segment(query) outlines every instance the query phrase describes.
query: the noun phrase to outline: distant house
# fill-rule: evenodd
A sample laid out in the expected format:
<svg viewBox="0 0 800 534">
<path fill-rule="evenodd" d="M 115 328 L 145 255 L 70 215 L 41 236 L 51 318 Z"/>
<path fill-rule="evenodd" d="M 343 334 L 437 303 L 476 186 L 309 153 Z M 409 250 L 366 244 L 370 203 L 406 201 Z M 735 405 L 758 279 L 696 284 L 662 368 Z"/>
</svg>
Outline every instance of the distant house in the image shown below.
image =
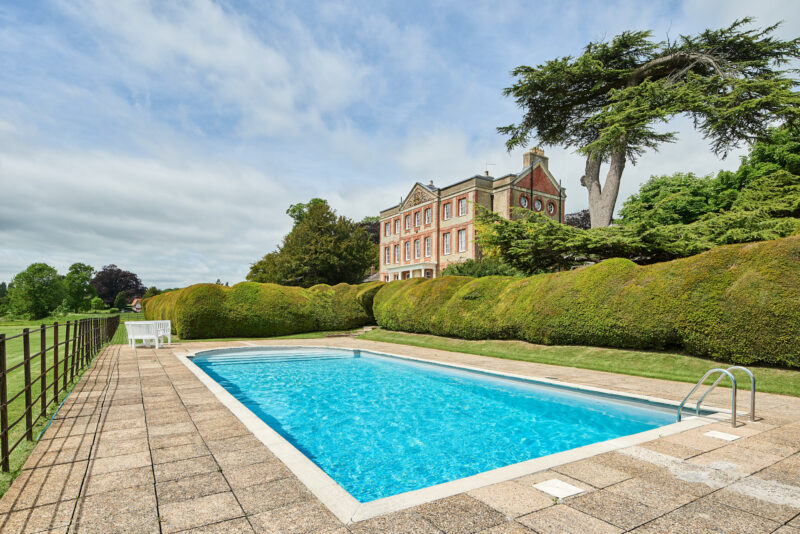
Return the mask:
<svg viewBox="0 0 800 534">
<path fill-rule="evenodd" d="M 131 303 L 131 308 L 132 308 L 134 312 L 141 312 L 142 308 L 142 299 L 140 298 L 135 298 Z"/>
</svg>

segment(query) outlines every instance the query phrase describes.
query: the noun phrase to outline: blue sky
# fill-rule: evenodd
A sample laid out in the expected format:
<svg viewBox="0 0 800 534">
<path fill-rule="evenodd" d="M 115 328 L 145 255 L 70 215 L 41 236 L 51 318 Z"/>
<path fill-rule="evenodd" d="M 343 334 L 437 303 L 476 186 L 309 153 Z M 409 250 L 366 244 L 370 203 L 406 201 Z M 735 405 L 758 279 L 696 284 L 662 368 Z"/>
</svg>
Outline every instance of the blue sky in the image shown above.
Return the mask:
<svg viewBox="0 0 800 534">
<path fill-rule="evenodd" d="M 326 198 L 338 212 L 357 220 L 396 203 L 416 180 L 444 185 L 489 169 L 494 176 L 519 171 L 522 152 L 507 153 L 495 127 L 517 121 L 521 114 L 501 90 L 512 82 L 508 72 L 519 64 L 537 64 L 557 56 L 578 54 L 588 41 L 609 38 L 626 29 L 651 29 L 659 39 L 728 24 L 735 18 L 752 15 L 763 25 L 782 20 L 781 37 L 800 36 L 800 3 L 795 1 L 589 2 L 325 2 L 86 0 L 0 1 L 0 280 L 7 280 L 33 261 L 44 261 L 64 272 L 71 263 L 114 264 L 137 273 L 147 285 L 177 286 L 220 279 L 234 283 L 243 279 L 251 263 L 274 248 L 290 227 L 286 206 L 317 196 Z M 649 154 L 624 172 L 620 201 L 651 175 L 687 171 L 703 174 L 737 166 L 739 152 L 719 161 L 686 121 L 676 120 L 666 128 L 680 132 L 680 141 Z M 586 194 L 578 182 L 583 166 L 581 158 L 568 150 L 547 148 L 551 170 L 567 189 L 569 211 L 586 208 Z"/>
</svg>

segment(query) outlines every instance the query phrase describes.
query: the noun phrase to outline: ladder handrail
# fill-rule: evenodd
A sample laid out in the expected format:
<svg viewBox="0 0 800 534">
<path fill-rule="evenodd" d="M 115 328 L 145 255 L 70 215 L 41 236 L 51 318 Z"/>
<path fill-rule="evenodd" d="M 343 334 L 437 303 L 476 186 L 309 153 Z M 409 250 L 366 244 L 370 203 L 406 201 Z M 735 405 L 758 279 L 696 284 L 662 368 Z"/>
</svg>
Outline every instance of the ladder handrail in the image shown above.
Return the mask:
<svg viewBox="0 0 800 534">
<path fill-rule="evenodd" d="M 686 402 L 704 381 L 711 375 L 715 373 L 720 373 L 730 378 L 732 385 L 732 401 L 731 412 L 732 416 L 731 421 L 732 426 L 736 427 L 736 403 L 737 385 L 736 380 L 732 373 L 725 369 L 715 368 L 708 371 L 697 383 L 681 402 L 678 408 L 677 417 L 677 422 L 681 421 L 682 410 Z M 713 388 L 719 380 L 717 380 L 711 387 Z"/>
<path fill-rule="evenodd" d="M 750 413 L 749 417 L 750 421 L 755 421 L 755 398 L 756 384 L 754 375 L 750 370 L 742 366 L 732 366 L 726 369 L 727 371 L 736 370 L 741 370 L 748 374 L 750 379 L 751 388 L 750 403 Z M 696 414 L 699 416 L 700 406 L 706 397 L 726 375 L 721 374 L 717 379 L 703 395 L 696 405 Z"/>
</svg>

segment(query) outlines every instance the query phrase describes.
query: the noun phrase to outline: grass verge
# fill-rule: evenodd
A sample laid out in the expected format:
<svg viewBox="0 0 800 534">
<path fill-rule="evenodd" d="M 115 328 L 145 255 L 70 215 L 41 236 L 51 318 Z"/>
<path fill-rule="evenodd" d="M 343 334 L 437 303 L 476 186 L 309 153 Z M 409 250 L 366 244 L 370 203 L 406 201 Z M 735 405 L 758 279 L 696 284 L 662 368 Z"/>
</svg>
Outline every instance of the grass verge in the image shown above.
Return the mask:
<svg viewBox="0 0 800 534">
<path fill-rule="evenodd" d="M 392 331 L 377 328 L 358 337 L 360 339 L 409 345 L 420 347 L 508 359 L 610 372 L 614 373 L 684 382 L 694 383 L 712 367 L 728 368 L 730 364 L 707 359 L 672 353 L 636 351 L 582 346 L 543 346 L 520 341 L 488 340 L 477 341 Z M 756 377 L 758 392 L 764 392 L 800 396 L 800 371 L 763 367 L 749 367 Z M 740 381 L 737 373 L 737 381 L 742 389 L 749 389 L 749 381 L 743 376 Z"/>
</svg>

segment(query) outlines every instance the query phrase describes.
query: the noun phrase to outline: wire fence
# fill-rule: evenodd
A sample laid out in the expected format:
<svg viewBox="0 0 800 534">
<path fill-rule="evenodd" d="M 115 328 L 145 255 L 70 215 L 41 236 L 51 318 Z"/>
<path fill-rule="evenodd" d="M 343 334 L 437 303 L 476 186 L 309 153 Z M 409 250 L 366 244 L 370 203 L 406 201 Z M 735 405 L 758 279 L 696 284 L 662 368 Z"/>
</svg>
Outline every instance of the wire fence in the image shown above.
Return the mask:
<svg viewBox="0 0 800 534">
<path fill-rule="evenodd" d="M 120 322 L 120 316 L 116 315 L 108 318 L 91 318 L 68 321 L 64 324 L 43 325 L 36 329 L 24 328 L 21 333 L 11 336 L 0 332 L 0 466 L 4 472 L 10 472 L 10 455 L 24 440 L 33 441 L 33 427 L 46 415 L 49 406 L 58 402 L 61 394 L 67 391 L 74 381 L 106 344 L 112 340 Z"/>
</svg>

